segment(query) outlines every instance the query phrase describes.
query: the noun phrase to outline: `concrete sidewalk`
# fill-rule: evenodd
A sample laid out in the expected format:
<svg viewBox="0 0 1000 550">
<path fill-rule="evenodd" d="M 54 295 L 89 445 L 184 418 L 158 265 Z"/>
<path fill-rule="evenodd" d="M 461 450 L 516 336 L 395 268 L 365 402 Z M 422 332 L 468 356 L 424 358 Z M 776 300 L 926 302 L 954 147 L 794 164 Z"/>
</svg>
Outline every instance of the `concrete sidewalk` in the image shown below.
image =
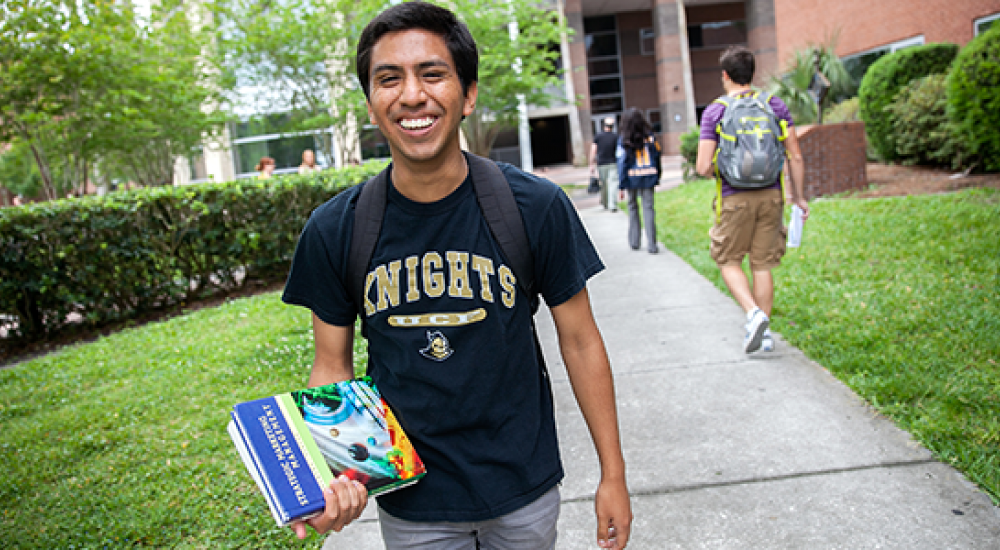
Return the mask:
<svg viewBox="0 0 1000 550">
<path fill-rule="evenodd" d="M 778 338 L 776 352 L 745 355 L 742 350 L 744 314 L 738 305 L 671 252 L 654 255 L 629 249 L 626 241 L 627 215 L 610 213 L 597 207 L 580 211 L 583 219 L 608 268 L 589 284 L 594 312 L 606 342 L 615 374 L 618 406 L 635 521 L 630 549 L 891 548 L 895 549 L 1000 548 L 1000 510 L 952 468 L 933 459 L 930 453 L 872 409 L 824 369 Z M 595 528 L 592 499 L 599 472 L 595 454 L 559 358 L 553 326 L 543 315 L 538 324 L 554 381 L 561 441 L 566 472 L 558 549 L 594 548 Z"/>
<path fill-rule="evenodd" d="M 747 355 L 742 352 L 744 315 L 739 306 L 672 253 L 649 254 L 630 250 L 626 242 L 627 216 L 578 202 L 583 219 L 608 268 L 589 282 L 590 296 L 615 372 L 618 410 L 635 520 L 629 549 L 828 549 L 1000 549 L 1000 513 L 984 494 L 873 410 L 824 369 L 778 338 L 776 352 Z M 596 548 L 593 497 L 599 473 L 595 452 L 560 359 L 551 317 L 544 307 L 539 314 L 539 333 L 552 376 L 565 474 L 557 549 Z M 324 549 L 382 549 L 373 505 L 361 520 L 327 539 Z"/>
</svg>

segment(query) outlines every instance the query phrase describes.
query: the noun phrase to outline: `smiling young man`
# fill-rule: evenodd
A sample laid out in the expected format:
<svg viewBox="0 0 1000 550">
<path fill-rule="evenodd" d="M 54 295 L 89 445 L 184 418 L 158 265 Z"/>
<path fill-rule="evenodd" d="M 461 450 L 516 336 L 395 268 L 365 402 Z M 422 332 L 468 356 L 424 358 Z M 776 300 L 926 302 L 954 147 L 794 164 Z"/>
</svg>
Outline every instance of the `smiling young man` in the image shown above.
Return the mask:
<svg viewBox="0 0 1000 550">
<path fill-rule="evenodd" d="M 389 142 L 391 157 L 384 221 L 367 273 L 362 331 L 369 343 L 368 371 L 407 432 L 429 471 L 419 484 L 378 497 L 379 521 L 387 548 L 539 549 L 554 548 L 559 505 L 558 485 L 563 476 L 557 443 L 551 387 L 535 341 L 532 315 L 539 296 L 525 295 L 480 209 L 467 158 L 459 146 L 459 123 L 476 108 L 478 54 L 469 30 L 446 9 L 419 1 L 396 4 L 372 20 L 361 35 L 357 56 L 358 77 L 366 94 L 369 116 Z M 591 311 L 585 281 L 604 268 L 570 201 L 556 185 L 503 164 L 501 170 L 517 201 L 533 260 L 535 288 L 551 309 L 564 363 L 599 456 L 601 476 L 595 495 L 597 545 L 603 548 L 625 548 L 632 519 L 619 436 L 612 375 L 606 351 Z M 310 386 L 353 378 L 353 327 L 358 314 L 349 292 L 347 264 L 359 189 L 339 194 L 314 212 L 300 237 L 283 300 L 312 310 L 316 349 Z M 368 501 L 363 487 L 342 477 L 330 485 L 325 513 L 307 522 L 319 532 L 338 531 L 360 515 Z M 305 523 L 292 526 L 300 537 L 306 534 Z"/>
</svg>

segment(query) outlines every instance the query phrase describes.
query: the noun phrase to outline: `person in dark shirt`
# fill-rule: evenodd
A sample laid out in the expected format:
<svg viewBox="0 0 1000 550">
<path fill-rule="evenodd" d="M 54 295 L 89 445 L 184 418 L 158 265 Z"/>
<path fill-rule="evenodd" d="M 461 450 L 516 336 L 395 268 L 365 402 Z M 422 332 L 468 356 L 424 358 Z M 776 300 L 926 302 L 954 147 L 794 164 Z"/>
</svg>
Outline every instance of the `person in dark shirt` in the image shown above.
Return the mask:
<svg viewBox="0 0 1000 550">
<path fill-rule="evenodd" d="M 601 184 L 601 203 L 605 209 L 610 208 L 612 212 L 616 212 L 619 199 L 619 182 L 616 164 L 616 148 L 619 136 L 614 131 L 615 117 L 606 117 L 602 124 L 603 131 L 596 135 L 590 151 L 590 166 L 591 174 L 598 173 Z"/>
<path fill-rule="evenodd" d="M 361 331 L 368 342 L 368 371 L 428 469 L 425 477 L 415 485 L 378 497 L 379 522 L 386 548 L 487 548 L 535 550 L 554 547 L 560 502 L 558 487 L 563 475 L 555 429 L 554 405 L 548 376 L 536 347 L 532 318 L 538 297 L 524 294 L 478 206 L 467 159 L 459 144 L 460 121 L 474 111 L 478 90 L 476 45 L 468 30 L 449 10 L 423 2 L 405 2 L 387 9 L 368 24 L 359 41 L 356 64 L 371 120 L 389 141 L 391 157 L 384 222 L 367 273 Z M 499 166 L 517 201 L 534 262 L 534 285 L 551 310 L 565 367 L 596 447 L 601 472 L 595 498 L 597 543 L 601 548 L 626 548 L 632 519 L 618 428 L 613 379 L 606 350 L 592 314 L 585 281 L 604 268 L 569 198 L 555 184 L 506 165 Z M 309 386 L 323 385 L 353 378 L 354 325 L 358 315 L 345 281 L 358 188 L 340 193 L 312 213 L 297 246 L 282 300 L 312 310 L 315 354 Z M 306 524 L 318 532 L 337 531 L 358 518 L 368 503 L 364 486 L 342 477 L 329 485 L 324 514 L 292 525 L 299 538 L 307 534 Z"/>
</svg>

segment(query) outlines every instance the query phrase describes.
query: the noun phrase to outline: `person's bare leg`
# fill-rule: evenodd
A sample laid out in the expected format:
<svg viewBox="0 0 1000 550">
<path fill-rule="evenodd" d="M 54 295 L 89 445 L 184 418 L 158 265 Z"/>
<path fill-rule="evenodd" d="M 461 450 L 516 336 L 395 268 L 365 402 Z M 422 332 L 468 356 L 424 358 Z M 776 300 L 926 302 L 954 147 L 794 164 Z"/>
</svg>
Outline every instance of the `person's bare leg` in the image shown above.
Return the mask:
<svg viewBox="0 0 1000 550">
<path fill-rule="evenodd" d="M 740 265 L 728 265 L 719 267 L 723 279 L 733 296 L 742 308 L 748 313 L 758 306 L 748 280 Z"/>
<path fill-rule="evenodd" d="M 765 271 L 753 271 L 752 296 L 755 303 L 770 318 L 772 310 L 774 297 L 774 287 L 773 276 L 770 270 Z"/>
</svg>

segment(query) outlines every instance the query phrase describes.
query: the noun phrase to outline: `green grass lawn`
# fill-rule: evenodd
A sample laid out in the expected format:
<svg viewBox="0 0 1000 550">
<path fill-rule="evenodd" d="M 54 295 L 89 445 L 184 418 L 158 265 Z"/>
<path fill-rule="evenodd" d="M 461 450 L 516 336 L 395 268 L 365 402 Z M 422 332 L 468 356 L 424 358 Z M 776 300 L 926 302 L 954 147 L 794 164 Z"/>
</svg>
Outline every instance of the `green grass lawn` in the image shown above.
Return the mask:
<svg viewBox="0 0 1000 550">
<path fill-rule="evenodd" d="M 308 310 L 281 305 L 276 293 L 238 300 L 73 347 L 0 372 L 0 424 L 3 434 L 0 452 L 0 548 L 84 548 L 136 546 L 192 548 L 299 546 L 290 530 L 277 527 L 224 429 L 232 404 L 305 386 L 312 359 L 312 337 Z M 306 547 L 319 548 L 323 538 L 313 535 Z M 355 356 L 362 362 L 365 354 L 359 349 Z"/>
<path fill-rule="evenodd" d="M 813 201 L 801 248 L 789 250 L 776 274 L 776 296 L 772 327 L 790 341 L 932 450 L 941 459 L 955 466 L 989 493 L 1000 505 L 1000 192 L 989 189 L 973 189 L 951 194 L 875 199 L 834 198 Z M 715 191 L 713 183 L 702 179 L 656 195 L 658 235 L 661 241 L 721 289 L 725 289 L 717 268 L 709 256 L 707 233 L 715 216 L 710 206 Z"/>
<path fill-rule="evenodd" d="M 0 372 L 0 547 L 63 548 L 139 546 L 189 548 L 300 546 L 288 529 L 277 528 L 224 430 L 232 404 L 300 387 L 306 382 L 313 354 L 308 311 L 282 305 L 274 292 L 199 311 L 68 348 Z M 949 195 L 875 200 L 826 200 L 813 202 L 813 218 L 806 224 L 803 247 L 790 253 L 776 274 L 778 287 L 774 327 L 950 463 L 956 465 L 997 499 L 1000 494 L 1000 306 L 997 244 L 1000 240 L 1000 191 L 972 190 Z M 712 186 L 700 181 L 657 195 L 660 239 L 718 285 L 722 283 L 707 252 Z M 313 534 L 304 547 L 319 548 L 323 538 Z M 355 355 L 359 364 L 366 358 L 359 343 Z"/>
</svg>

